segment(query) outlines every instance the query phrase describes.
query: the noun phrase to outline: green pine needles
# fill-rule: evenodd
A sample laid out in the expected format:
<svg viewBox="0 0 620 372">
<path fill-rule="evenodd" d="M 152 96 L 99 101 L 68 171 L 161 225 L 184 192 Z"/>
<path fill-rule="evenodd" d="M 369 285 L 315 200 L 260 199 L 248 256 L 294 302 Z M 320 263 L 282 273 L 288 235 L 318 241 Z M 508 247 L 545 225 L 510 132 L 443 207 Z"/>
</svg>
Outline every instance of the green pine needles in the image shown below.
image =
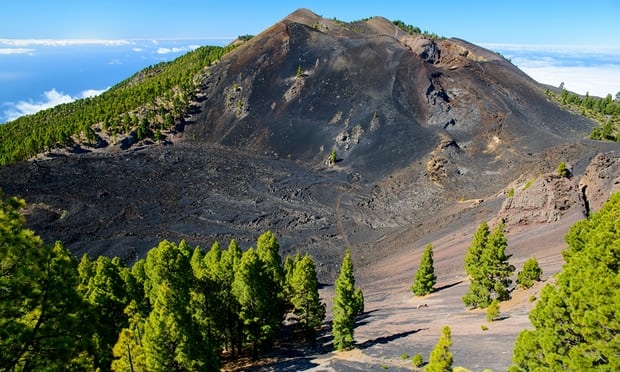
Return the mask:
<svg viewBox="0 0 620 372">
<path fill-rule="evenodd" d="M 433 247 L 429 243 L 426 247 L 421 259 L 419 267 L 415 275 L 411 289 L 416 296 L 423 296 L 431 293 L 436 282 L 437 278 L 434 272 L 433 253 Z"/>
<path fill-rule="evenodd" d="M 333 299 L 333 321 L 332 332 L 334 340 L 333 342 L 335 350 L 343 350 L 350 349 L 354 343 L 354 333 L 355 319 L 363 308 L 363 304 L 358 302 L 364 300 L 360 290 L 356 295 L 353 267 L 350 250 L 347 249 L 341 265 L 340 273 L 335 284 L 335 295 Z"/>
<path fill-rule="evenodd" d="M 438 342 L 432 351 L 429 358 L 429 362 L 425 368 L 425 372 L 445 372 L 452 371 L 453 357 L 452 353 L 449 351 L 452 344 L 451 337 L 451 331 L 449 326 L 443 326 L 442 333 Z"/>
<path fill-rule="evenodd" d="M 463 298 L 464 305 L 474 308 L 487 308 L 493 300 L 504 301 L 510 299 L 508 288 L 512 282 L 510 278 L 515 269 L 508 261 L 510 256 L 505 253 L 507 246 L 507 240 L 504 234 L 504 224 L 500 223 L 491 233 L 487 223 L 483 222 L 479 227 L 465 257 L 465 270 L 470 280 L 469 290 Z"/>
<path fill-rule="evenodd" d="M 297 260 L 295 264 L 290 282 L 291 294 L 290 300 L 293 306 L 293 313 L 298 316 L 298 321 L 303 330 L 311 333 L 319 328 L 325 318 L 326 312 L 325 304 L 321 302 L 318 292 L 318 282 L 315 263 L 307 253 L 303 258 Z"/>
<path fill-rule="evenodd" d="M 514 350 L 512 371 L 556 370 L 573 371 L 620 371 L 620 318 L 618 314 L 620 303 L 620 193 L 615 193 L 599 212 L 595 213 L 587 219 L 574 224 L 565 237 L 568 247 L 563 253 L 565 263 L 554 284 L 546 284 L 536 305 L 529 316 L 534 329 L 522 331 L 517 338 Z"/>
</svg>

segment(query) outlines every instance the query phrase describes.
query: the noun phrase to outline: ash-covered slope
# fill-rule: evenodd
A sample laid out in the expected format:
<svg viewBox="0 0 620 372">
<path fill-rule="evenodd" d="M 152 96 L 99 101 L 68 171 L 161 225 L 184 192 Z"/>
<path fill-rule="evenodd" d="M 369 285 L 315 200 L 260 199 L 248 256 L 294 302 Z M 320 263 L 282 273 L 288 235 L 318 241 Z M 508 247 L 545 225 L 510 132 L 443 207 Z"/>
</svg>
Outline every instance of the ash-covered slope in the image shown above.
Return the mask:
<svg viewBox="0 0 620 372">
<path fill-rule="evenodd" d="M 322 164 L 334 148 L 343 165 L 371 179 L 379 178 L 422 159 L 439 146 L 448 147 L 468 165 L 484 154 L 494 159 L 499 155 L 506 157 L 497 164 L 498 168 L 522 155 L 539 153 L 575 137 L 583 137 L 593 127 L 591 122 L 565 112 L 546 100 L 539 85 L 506 60 L 494 53 L 458 39 L 439 40 L 420 35 L 408 35 L 386 19 L 379 17 L 351 24 L 342 24 L 320 17 L 304 9 L 295 12 L 223 58 L 221 62 L 206 72 L 203 82 L 204 101 L 194 124 L 187 128 L 190 136 L 226 145 L 276 153 L 280 156 L 313 164 Z M 505 148 L 511 148 L 514 154 L 506 154 Z"/>
<path fill-rule="evenodd" d="M 207 247 L 216 240 L 223 244 L 236 237 L 247 248 L 263 230 L 273 230 L 282 241 L 283 253 L 311 252 L 324 279 L 336 274 L 343 251 L 350 246 L 361 260 L 405 248 L 425 234 L 457 228 L 453 224 L 475 224 L 477 219 L 495 215 L 503 204 L 498 196 L 517 180 L 553 171 L 561 161 L 571 164 L 576 178 L 582 174 L 596 153 L 616 148 L 582 140 L 595 124 L 562 110 L 546 100 L 539 85 L 499 55 L 457 39 L 442 40 L 407 34 L 382 17 L 346 24 L 322 18 L 307 10 L 297 11 L 237 48 L 199 75 L 198 108 L 184 127 L 183 139 L 171 146 L 144 146 L 123 152 L 105 151 L 0 167 L 0 186 L 7 195 L 21 195 L 30 205 L 27 218 L 30 226 L 50 242 L 61 240 L 75 253 L 118 255 L 129 260 L 142 256 L 161 239 L 181 240 Z M 326 163 L 332 150 L 336 150 L 337 162 L 331 166 Z M 490 197 L 496 201 L 479 203 Z"/>
</svg>

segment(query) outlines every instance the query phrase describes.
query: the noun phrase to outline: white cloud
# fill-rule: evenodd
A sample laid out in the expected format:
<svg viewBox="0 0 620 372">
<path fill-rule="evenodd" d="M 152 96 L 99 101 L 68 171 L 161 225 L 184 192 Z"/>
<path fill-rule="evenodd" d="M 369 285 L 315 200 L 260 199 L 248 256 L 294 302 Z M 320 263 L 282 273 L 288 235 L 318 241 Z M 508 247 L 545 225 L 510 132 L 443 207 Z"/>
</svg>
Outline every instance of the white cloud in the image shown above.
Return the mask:
<svg viewBox="0 0 620 372">
<path fill-rule="evenodd" d="M 101 90 L 89 89 L 82 92 L 76 97 L 60 92 L 54 88 L 43 93 L 41 100 L 35 101 L 31 100 L 25 101 L 20 101 L 16 103 L 7 103 L 6 106 L 10 107 L 4 112 L 6 121 L 11 121 L 16 119 L 21 116 L 33 114 L 39 111 L 47 109 L 63 103 L 68 103 L 78 99 L 96 96 L 106 91 L 108 89 Z"/>
<path fill-rule="evenodd" d="M 81 93 L 81 98 L 88 98 L 100 95 L 101 94 L 107 90 L 107 87 L 106 89 L 100 90 L 90 89 L 86 90 Z"/>
<path fill-rule="evenodd" d="M 129 40 L 119 39 L 45 39 L 0 39 L 0 45 L 22 48 L 34 46 L 57 47 L 69 46 L 86 45 L 120 46 L 129 45 L 133 45 L 133 42 Z"/>
<path fill-rule="evenodd" d="M 179 47 L 167 48 L 161 47 L 157 49 L 157 54 L 165 54 L 176 53 L 185 52 L 189 50 L 188 48 L 184 47 Z"/>
<path fill-rule="evenodd" d="M 574 54 L 578 55 L 597 54 L 611 54 L 620 55 L 620 46 L 616 45 L 601 45 L 557 44 L 513 44 L 491 43 L 480 43 L 479 45 L 485 48 L 492 50 L 519 52 L 535 51 L 553 54 Z"/>
<path fill-rule="evenodd" d="M 514 64 L 531 77 L 541 83 L 558 87 L 563 81 L 565 89 L 581 94 L 588 92 L 590 95 L 603 97 L 611 93 L 613 97 L 620 89 L 620 46 L 572 45 L 540 45 L 518 44 L 481 44 L 486 48 L 500 52 Z"/>
<path fill-rule="evenodd" d="M 34 50 L 36 49 L 28 48 L 0 48 L 0 55 L 24 54 L 30 54 L 36 51 Z"/>
<path fill-rule="evenodd" d="M 525 65 L 521 66 L 517 64 L 523 71 L 538 82 L 557 87 L 564 82 L 564 88 L 575 93 L 584 94 L 587 92 L 592 96 L 604 97 L 608 94 L 612 94 L 612 98 L 618 92 L 620 92 L 620 65 L 596 66 L 592 67 L 584 66 L 555 66 L 551 65 L 547 66 L 542 65 L 534 66 Z"/>
</svg>

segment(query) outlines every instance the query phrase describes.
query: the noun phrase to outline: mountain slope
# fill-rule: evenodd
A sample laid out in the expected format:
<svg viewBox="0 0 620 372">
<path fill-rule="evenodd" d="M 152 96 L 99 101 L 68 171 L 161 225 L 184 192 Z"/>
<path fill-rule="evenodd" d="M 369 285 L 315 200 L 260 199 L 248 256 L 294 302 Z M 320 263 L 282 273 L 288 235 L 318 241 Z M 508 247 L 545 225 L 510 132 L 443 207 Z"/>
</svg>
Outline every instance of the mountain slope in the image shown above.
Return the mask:
<svg viewBox="0 0 620 372">
<path fill-rule="evenodd" d="M 189 113 L 175 127 L 185 129 L 182 140 L 173 146 L 137 144 L 128 148 L 110 146 L 82 154 L 0 168 L 0 185 L 6 193 L 24 196 L 31 206 L 30 224 L 48 240 L 62 239 L 75 253 L 112 254 L 123 257 L 140 256 L 162 237 L 206 245 L 233 237 L 250 243 L 257 232 L 272 229 L 292 245 L 287 248 L 292 251 L 308 246 L 327 262 L 334 262 L 346 246 L 364 245 L 378 237 L 409 231 L 412 226 L 430 226 L 408 234 L 412 242 L 424 233 L 445 227 L 446 217 L 472 207 L 458 201 L 483 199 L 506 190 L 513 181 L 553 170 L 562 161 L 573 164 L 576 174 L 583 173 L 594 154 L 617 147 L 583 140 L 594 124 L 547 101 L 539 85 L 499 55 L 458 39 L 443 40 L 420 34 L 408 34 L 381 16 L 348 24 L 322 18 L 302 8 L 223 56 L 212 65 L 210 57 L 199 75 L 192 78 L 196 85 Z M 336 151 L 337 163 L 327 164 L 332 150 Z M 333 275 L 333 267 L 324 267 L 325 275 Z M 389 244 L 383 248 L 387 252 L 397 248 Z M 142 83 L 137 77 L 129 85 Z"/>
<path fill-rule="evenodd" d="M 500 56 L 463 40 L 407 33 L 380 16 L 349 24 L 323 18 L 303 8 L 225 54 L 215 49 L 218 60 L 206 58 L 203 66 L 193 66 L 181 90 L 173 83 L 166 91 L 181 92 L 183 109 L 173 110 L 174 93 L 131 108 L 129 114 L 153 131 L 165 115 L 175 111 L 172 127 L 160 130 L 165 139 L 137 139 L 137 127 L 128 126 L 124 139 L 115 145 L 99 117 L 86 122 L 99 140 L 97 147 L 77 137 L 66 138 L 78 150 L 73 153 L 52 148 L 45 156 L 0 167 L 0 186 L 6 195 L 19 195 L 28 201 L 27 223 L 49 243 L 59 239 L 76 254 L 120 256 L 131 264 L 162 240 L 186 240 L 192 245 L 210 246 L 216 240 L 225 245 L 233 237 L 246 249 L 266 229 L 277 233 L 282 255 L 308 252 L 314 257 L 326 300 L 345 249 L 350 248 L 370 311 L 360 328 L 360 353 L 382 364 L 385 355 L 400 355 L 404 352 L 430 351 L 447 316 L 455 322 L 455 360 L 470 366 L 506 369 L 517 332 L 528 324 L 525 302 L 500 325 L 481 337 L 477 312 L 463 313 L 460 297 L 465 291 L 463 255 L 480 221 L 506 220 L 511 258 L 516 265 L 535 254 L 547 273 L 560 270 L 562 237 L 569 225 L 599 207 L 612 191 L 620 189 L 620 150 L 617 144 L 584 140 L 595 124 L 548 102 L 541 86 Z M 427 242 L 434 245 L 436 270 L 442 290 L 435 297 L 412 299 L 408 288 L 418 257 Z M 123 83 L 140 91 L 156 84 L 160 71 L 156 66 Z M 572 177 L 560 177 L 555 170 L 564 161 Z M 53 112 L 44 112 L 32 119 L 50 117 Z M 328 161 L 335 149 L 336 163 Z M 200 55 L 188 55 L 193 64 Z M 404 323 L 414 327 L 403 332 Z M 45 125 L 45 119 L 32 124 Z"/>
<path fill-rule="evenodd" d="M 582 137 L 592 128 L 593 123 L 568 113 L 547 102 L 537 84 L 507 61 L 493 53 L 460 40 L 434 40 L 421 35 L 408 35 L 383 18 L 375 17 L 367 21 L 344 26 L 321 18 L 306 10 L 299 10 L 229 54 L 210 70 L 203 84 L 206 97 L 196 125 L 189 128 L 191 134 L 209 141 L 267 151 L 312 163 L 320 163 L 334 147 L 346 162 L 379 174 L 410 164 L 447 139 L 467 153 L 479 152 L 498 140 L 509 145 L 518 139 L 533 153 L 566 141 L 563 137 Z M 401 153 L 401 148 L 409 148 L 406 154 Z M 394 165 L 392 169 L 385 169 L 385 164 Z"/>
</svg>

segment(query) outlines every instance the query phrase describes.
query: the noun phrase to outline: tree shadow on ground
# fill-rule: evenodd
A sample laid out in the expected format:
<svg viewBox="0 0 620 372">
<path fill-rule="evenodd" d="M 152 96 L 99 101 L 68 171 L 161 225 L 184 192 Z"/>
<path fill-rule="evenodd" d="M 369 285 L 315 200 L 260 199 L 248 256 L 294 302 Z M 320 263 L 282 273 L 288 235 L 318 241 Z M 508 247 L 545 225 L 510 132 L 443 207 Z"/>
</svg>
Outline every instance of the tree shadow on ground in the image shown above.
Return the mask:
<svg viewBox="0 0 620 372">
<path fill-rule="evenodd" d="M 463 283 L 463 280 L 461 280 L 456 282 L 444 285 L 433 290 L 434 293 L 448 289 Z"/>
<path fill-rule="evenodd" d="M 331 322 L 327 322 L 315 333 L 309 333 L 298 330 L 294 325 L 288 325 L 283 327 L 281 336 L 276 342 L 270 351 L 261 355 L 259 359 L 252 359 L 248 357 L 235 363 L 230 363 L 225 366 L 225 370 L 236 371 L 298 371 L 312 369 L 320 365 L 311 361 L 319 355 L 327 354 L 332 351 L 331 346 L 326 346 L 332 342 L 333 338 L 331 334 Z"/>
<path fill-rule="evenodd" d="M 379 309 L 375 309 L 375 310 L 368 311 L 359 316 L 355 319 L 355 327 L 357 327 L 365 325 L 369 323 L 368 317 L 369 318 L 371 317 L 373 313 L 375 313 L 379 311 Z"/>
<path fill-rule="evenodd" d="M 308 370 L 319 366 L 319 364 L 312 362 L 313 356 L 311 355 L 304 355 L 304 350 L 298 350 L 296 355 L 279 355 L 274 359 L 263 358 L 262 360 L 268 359 L 264 364 L 259 362 L 247 368 L 241 368 L 236 371 L 299 371 Z"/>
<path fill-rule="evenodd" d="M 365 341 L 356 345 L 356 347 L 363 350 L 364 349 L 374 346 L 378 344 L 386 344 L 393 341 L 416 333 L 422 330 L 429 329 L 427 328 L 419 328 L 417 329 L 411 330 L 390 335 L 386 336 L 377 337 L 377 338 Z"/>
</svg>

